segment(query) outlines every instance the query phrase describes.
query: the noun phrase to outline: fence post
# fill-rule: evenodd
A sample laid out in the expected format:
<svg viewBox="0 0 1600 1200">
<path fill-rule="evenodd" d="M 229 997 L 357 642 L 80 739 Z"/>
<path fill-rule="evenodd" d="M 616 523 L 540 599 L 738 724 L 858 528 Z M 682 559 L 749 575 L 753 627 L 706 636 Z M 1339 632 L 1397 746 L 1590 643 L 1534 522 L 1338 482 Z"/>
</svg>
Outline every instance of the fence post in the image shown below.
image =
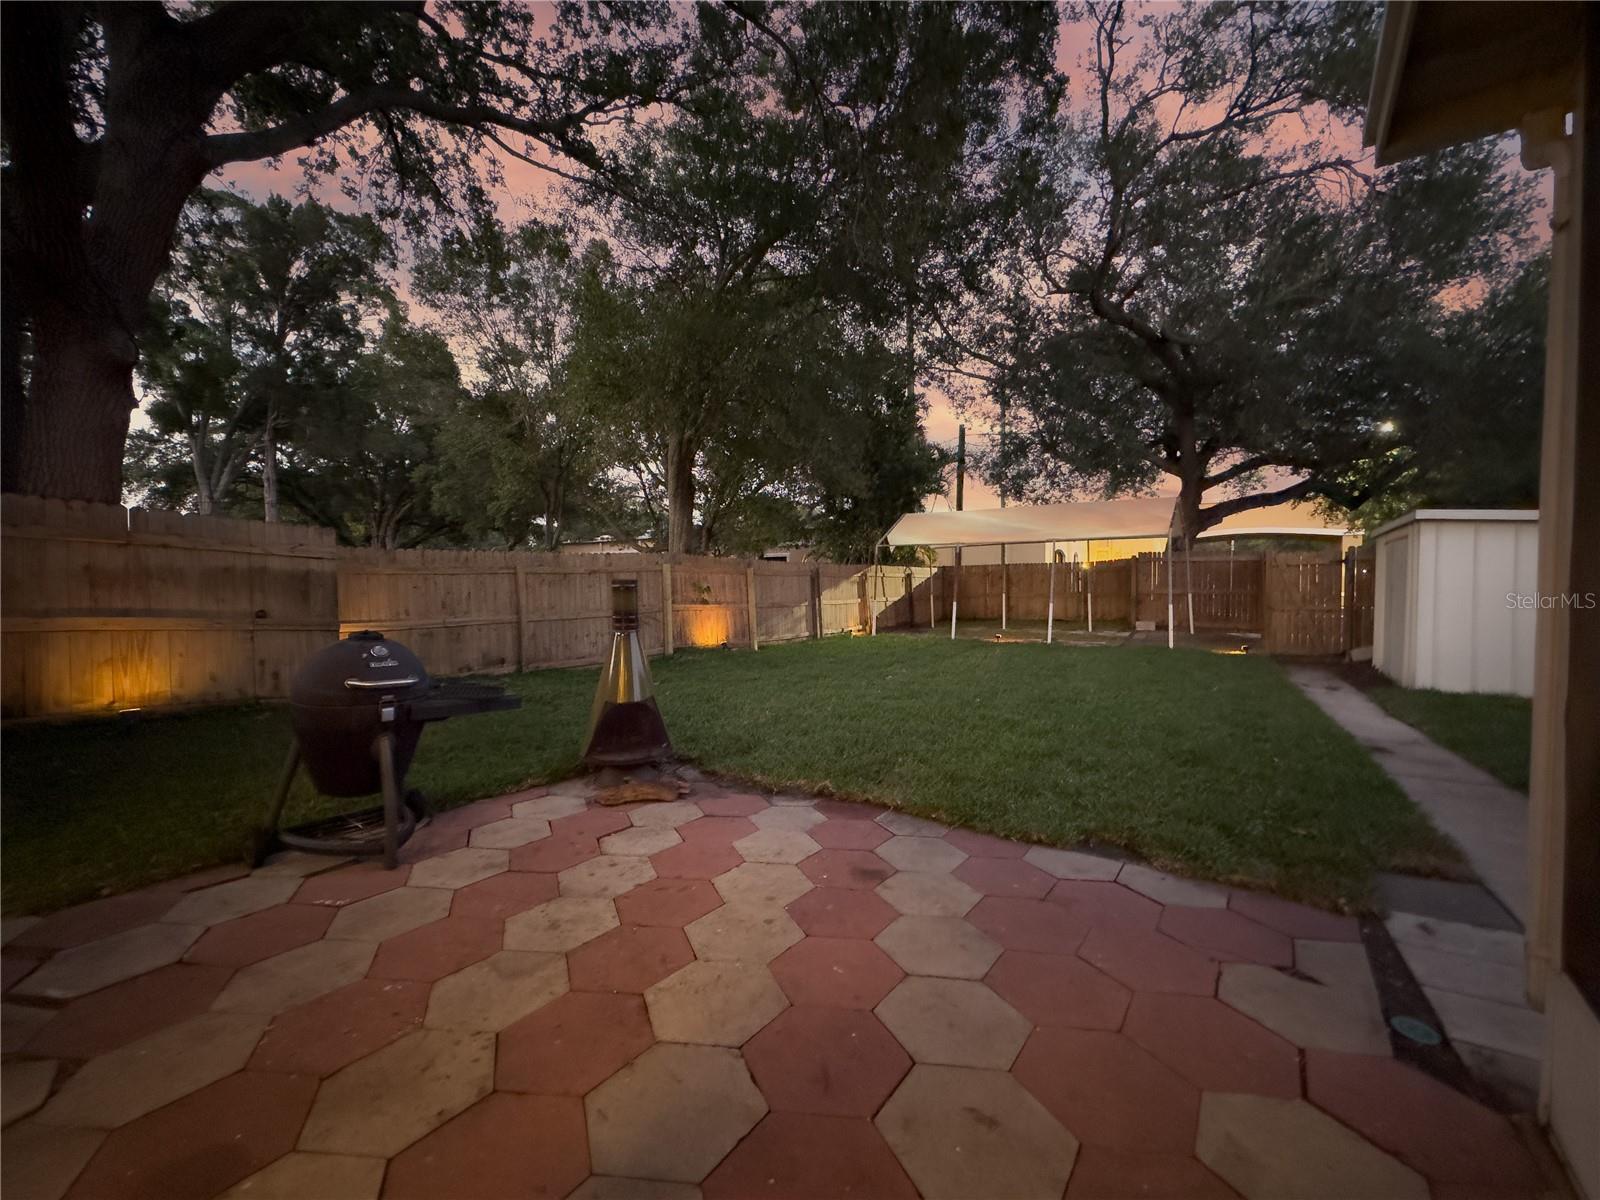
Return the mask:
<svg viewBox="0 0 1600 1200">
<path fill-rule="evenodd" d="M 812 636 L 813 640 L 820 640 L 822 633 L 820 567 L 813 565 L 809 572 L 809 583 L 810 589 L 809 602 Z"/>
<path fill-rule="evenodd" d="M 759 650 L 759 645 L 757 622 L 757 608 L 756 572 L 753 566 L 746 568 L 748 618 L 750 627 L 750 644 L 752 650 Z"/>
<path fill-rule="evenodd" d="M 662 599 L 661 604 L 664 652 L 666 656 L 673 656 L 675 647 L 675 622 L 673 604 L 673 592 L 672 569 L 669 562 L 663 561 L 661 568 L 662 574 Z"/>
<path fill-rule="evenodd" d="M 525 609 L 525 566 L 519 558 L 515 561 L 515 572 L 514 585 L 516 590 L 515 601 L 515 610 L 517 622 L 517 659 L 519 672 L 527 672 L 527 623 Z"/>
</svg>

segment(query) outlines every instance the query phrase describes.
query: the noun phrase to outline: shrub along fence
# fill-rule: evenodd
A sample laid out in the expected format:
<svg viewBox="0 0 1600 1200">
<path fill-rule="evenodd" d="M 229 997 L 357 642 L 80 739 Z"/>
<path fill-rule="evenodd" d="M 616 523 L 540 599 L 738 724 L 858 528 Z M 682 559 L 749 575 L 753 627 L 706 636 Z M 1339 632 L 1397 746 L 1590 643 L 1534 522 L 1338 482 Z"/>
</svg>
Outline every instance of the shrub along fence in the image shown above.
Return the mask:
<svg viewBox="0 0 1600 1200">
<path fill-rule="evenodd" d="M 648 654 L 671 653 L 681 646 L 745 647 L 867 629 L 941 626 L 959 589 L 961 619 L 998 620 L 1003 578 L 1010 619 L 1044 620 L 1050 589 L 1049 566 L 1035 563 L 947 568 L 780 562 L 649 554 L 577 555 L 489 551 L 382 551 L 339 547 L 329 530 L 6 495 L 0 505 L 3 539 L 3 623 L 0 627 L 0 716 L 33 717 L 282 698 L 299 663 L 320 645 L 359 628 L 375 628 L 406 642 L 441 677 L 600 662 L 610 643 L 610 583 L 619 578 L 638 580 L 641 638 Z M 1370 587 L 1334 557 L 1273 555 L 1225 559 L 1196 555 L 1191 567 L 1176 559 L 1177 627 L 1187 626 L 1183 587 L 1192 572 L 1196 630 L 1263 631 L 1273 653 L 1344 653 L 1358 627 L 1370 629 Z M 1143 554 L 1135 559 L 1055 567 L 1057 621 L 1126 624 L 1131 615 L 1165 625 L 1165 558 Z M 1365 615 L 1340 599 L 1365 596 Z"/>
</svg>

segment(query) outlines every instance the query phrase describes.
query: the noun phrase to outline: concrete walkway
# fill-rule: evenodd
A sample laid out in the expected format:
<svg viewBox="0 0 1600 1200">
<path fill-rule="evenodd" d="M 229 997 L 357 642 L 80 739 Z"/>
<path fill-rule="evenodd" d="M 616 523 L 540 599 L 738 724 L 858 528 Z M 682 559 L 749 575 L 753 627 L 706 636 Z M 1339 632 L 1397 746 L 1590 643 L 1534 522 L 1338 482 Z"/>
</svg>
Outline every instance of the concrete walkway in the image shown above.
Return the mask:
<svg viewBox="0 0 1600 1200">
<path fill-rule="evenodd" d="M 1529 893 L 1526 839 L 1527 798 L 1388 714 L 1342 679 L 1322 668 L 1290 667 L 1290 678 L 1328 715 L 1352 734 L 1429 818 L 1461 847 L 1471 867 L 1500 903 L 1492 904 L 1473 885 L 1389 876 L 1379 884 L 1391 910 L 1387 928 L 1466 1065 L 1517 1108 L 1532 1112 L 1538 1093 L 1544 1018 L 1527 1003 L 1524 936 L 1505 913 L 1524 923 Z"/>
<path fill-rule="evenodd" d="M 1306 1198 L 1551 1195 L 1546 1176 L 1507 1119 L 1392 1058 L 1373 979 L 1353 920 L 1104 858 L 1008 842 L 865 806 L 749 794 L 701 781 L 686 801 L 624 809 L 594 807 L 582 783 L 485 801 L 445 814 L 413 840 L 400 871 L 290 856 L 252 874 L 225 871 L 6 926 L 3 1189 L 6 1200 L 234 1198 L 494 1200 L 499 1197 L 1088 1198 L 1144 1196 Z"/>
</svg>

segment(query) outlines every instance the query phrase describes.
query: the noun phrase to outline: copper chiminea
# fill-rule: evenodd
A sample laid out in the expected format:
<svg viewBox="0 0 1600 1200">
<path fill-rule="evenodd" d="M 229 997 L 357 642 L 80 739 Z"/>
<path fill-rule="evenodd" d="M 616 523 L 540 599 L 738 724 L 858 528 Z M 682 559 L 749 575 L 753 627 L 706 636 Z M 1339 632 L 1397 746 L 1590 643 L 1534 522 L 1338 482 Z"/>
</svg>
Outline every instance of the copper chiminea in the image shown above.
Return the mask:
<svg viewBox="0 0 1600 1200">
<path fill-rule="evenodd" d="M 655 700 L 650 672 L 638 635 L 638 582 L 634 579 L 616 579 L 611 584 L 613 643 L 595 695 L 583 757 L 590 766 L 631 766 L 668 758 L 672 755 L 671 743 Z"/>
</svg>

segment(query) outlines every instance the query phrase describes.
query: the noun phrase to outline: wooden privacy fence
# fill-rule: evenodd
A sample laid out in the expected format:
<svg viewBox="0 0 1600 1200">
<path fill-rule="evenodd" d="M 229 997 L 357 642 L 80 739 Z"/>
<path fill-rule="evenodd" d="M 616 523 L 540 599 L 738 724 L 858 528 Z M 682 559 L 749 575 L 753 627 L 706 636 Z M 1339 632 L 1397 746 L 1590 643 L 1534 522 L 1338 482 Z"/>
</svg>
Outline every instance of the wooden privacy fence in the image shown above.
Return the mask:
<svg viewBox="0 0 1600 1200">
<path fill-rule="evenodd" d="M 0 710 L 10 718 L 283 698 L 296 667 L 321 644 L 360 628 L 375 628 L 404 641 L 440 676 L 598 663 L 610 646 L 611 582 L 626 578 L 638 582 L 641 641 L 651 655 L 687 646 L 747 646 L 866 629 L 875 610 L 885 627 L 925 620 L 938 592 L 937 572 L 929 568 L 769 562 L 656 555 L 569 555 L 484 551 L 381 551 L 338 547 L 329 530 L 9 496 L 0 505 L 3 540 L 3 624 L 0 633 Z"/>
</svg>

